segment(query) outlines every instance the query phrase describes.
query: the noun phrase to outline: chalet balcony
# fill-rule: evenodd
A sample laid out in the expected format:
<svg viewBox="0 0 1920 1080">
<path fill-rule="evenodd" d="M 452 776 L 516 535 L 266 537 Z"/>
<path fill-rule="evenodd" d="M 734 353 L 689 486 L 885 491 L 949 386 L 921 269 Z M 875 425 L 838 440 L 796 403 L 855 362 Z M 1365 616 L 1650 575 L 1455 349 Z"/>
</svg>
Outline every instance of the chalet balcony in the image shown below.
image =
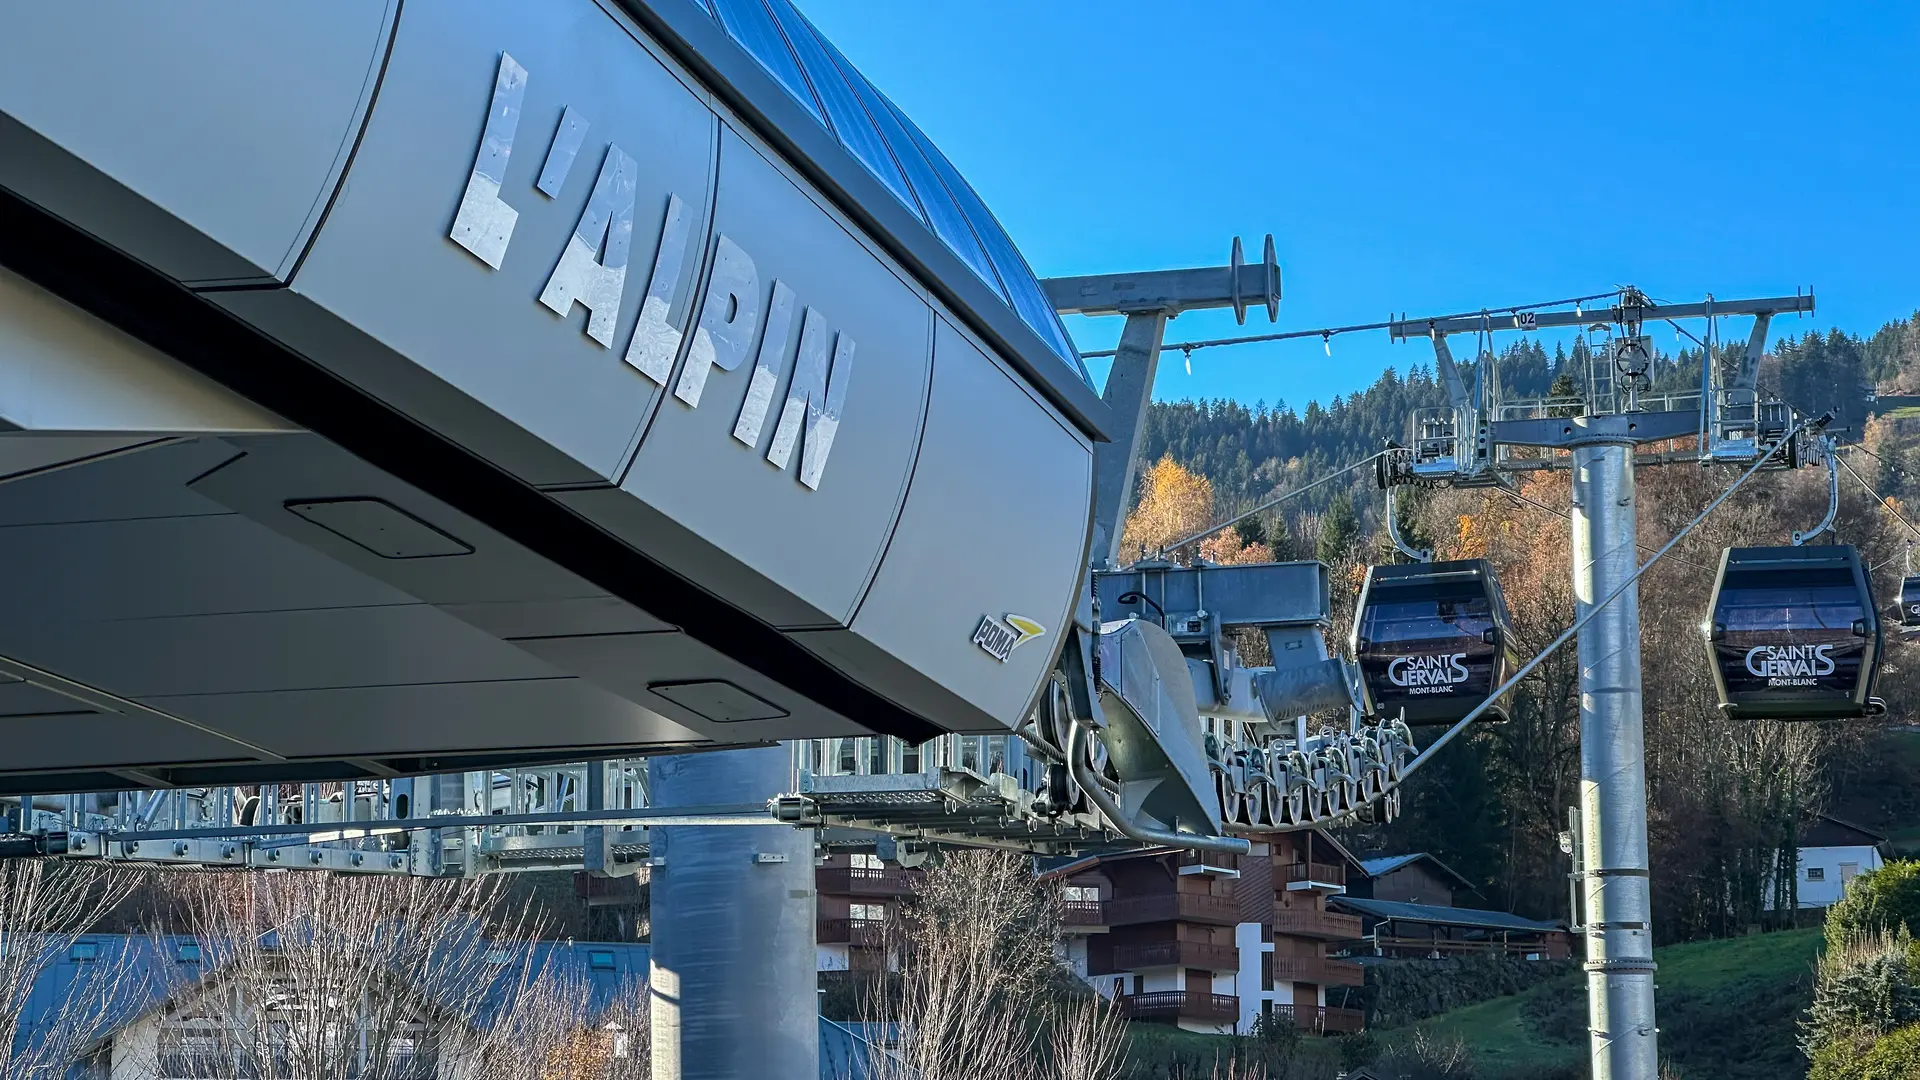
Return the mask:
<svg viewBox="0 0 1920 1080">
<path fill-rule="evenodd" d="M 1233 925 L 1241 921 L 1239 906 L 1236 898 L 1186 893 L 1164 893 L 1155 895 L 1110 900 L 1105 903 L 1106 926 L 1119 926 L 1158 922 L 1179 921 L 1217 925 Z"/>
<path fill-rule="evenodd" d="M 1311 957 L 1275 956 L 1272 960 L 1273 979 L 1277 982 L 1290 982 L 1311 983 L 1326 986 L 1361 986 L 1365 982 L 1362 965 L 1351 961 Z"/>
<path fill-rule="evenodd" d="M 1221 853 L 1186 851 L 1177 858 L 1177 871 L 1180 876 L 1205 875 L 1228 878 L 1240 878 L 1240 873 L 1235 856 Z"/>
<path fill-rule="evenodd" d="M 1098 927 L 1106 925 L 1104 902 L 1097 900 L 1067 900 L 1062 903 L 1062 924 L 1066 927 Z"/>
<path fill-rule="evenodd" d="M 1344 892 L 1346 871 L 1344 864 L 1328 864 L 1308 862 L 1280 864 L 1276 869 L 1276 876 L 1288 891 L 1307 891 Z"/>
<path fill-rule="evenodd" d="M 816 890 L 823 894 L 862 897 L 903 897 L 914 895 L 921 876 L 921 871 L 899 868 L 829 867 L 816 869 Z"/>
<path fill-rule="evenodd" d="M 1110 960 L 1098 960 L 1090 953 L 1088 973 L 1091 977 L 1159 967 L 1177 967 L 1222 972 L 1233 972 L 1239 969 L 1239 952 L 1236 946 L 1188 941 L 1166 941 L 1142 944 L 1117 945 L 1112 948 Z"/>
<path fill-rule="evenodd" d="M 1273 935 L 1325 941 L 1347 941 L 1362 939 L 1362 921 L 1359 916 L 1297 907 L 1282 907 L 1276 903 L 1272 918 Z"/>
<path fill-rule="evenodd" d="M 1122 1014 L 1129 1019 L 1150 1022 L 1175 1023 L 1183 1019 L 1220 1024 L 1236 1024 L 1239 1017 L 1239 1001 L 1236 996 L 1182 991 L 1163 991 L 1120 996 L 1117 1000 Z"/>
<path fill-rule="evenodd" d="M 1279 1020 L 1290 1020 L 1302 1030 L 1320 1034 L 1347 1034 L 1361 1032 L 1364 1028 L 1364 1010 L 1350 1008 L 1274 1005 L 1271 1014 Z"/>
<path fill-rule="evenodd" d="M 887 922 L 883 919 L 861 918 L 823 918 L 818 920 L 816 928 L 816 941 L 821 944 L 845 944 L 859 948 L 877 948 L 886 946 Z"/>
</svg>

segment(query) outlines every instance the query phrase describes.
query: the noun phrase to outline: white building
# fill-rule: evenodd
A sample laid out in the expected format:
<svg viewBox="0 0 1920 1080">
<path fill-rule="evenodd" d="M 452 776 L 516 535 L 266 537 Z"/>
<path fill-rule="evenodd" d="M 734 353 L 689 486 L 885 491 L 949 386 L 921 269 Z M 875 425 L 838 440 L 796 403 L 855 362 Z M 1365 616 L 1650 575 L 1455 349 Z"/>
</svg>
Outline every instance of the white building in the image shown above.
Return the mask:
<svg viewBox="0 0 1920 1080">
<path fill-rule="evenodd" d="M 1887 837 L 1822 814 L 1803 828 L 1798 851 L 1797 906 L 1804 909 L 1828 907 L 1840 899 L 1848 882 L 1863 873 L 1879 869 L 1884 865 L 1883 852 Z"/>
</svg>

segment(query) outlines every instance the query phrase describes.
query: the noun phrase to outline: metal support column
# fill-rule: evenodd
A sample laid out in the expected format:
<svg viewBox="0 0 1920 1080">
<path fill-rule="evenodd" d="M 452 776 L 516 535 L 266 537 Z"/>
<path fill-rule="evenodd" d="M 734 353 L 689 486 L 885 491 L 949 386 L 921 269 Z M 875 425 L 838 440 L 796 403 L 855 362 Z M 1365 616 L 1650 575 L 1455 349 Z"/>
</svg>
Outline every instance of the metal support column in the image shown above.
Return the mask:
<svg viewBox="0 0 1920 1080">
<path fill-rule="evenodd" d="M 1114 415 L 1113 440 L 1096 446 L 1095 508 L 1092 559 L 1095 570 L 1121 566 L 1119 547 L 1124 519 L 1131 502 L 1131 493 L 1168 315 L 1158 311 L 1129 314 L 1101 396 Z"/>
<path fill-rule="evenodd" d="M 656 1080 L 732 1080 L 741 1076 L 777 1080 L 819 1080 L 813 833 L 791 827 L 678 827 L 652 828 L 651 957 L 652 1077 Z M 657 808 L 764 801 L 792 789 L 792 749 L 782 746 L 650 758 L 648 765 L 652 805 Z"/>
<path fill-rule="evenodd" d="M 1656 1080 L 1658 1071 L 1651 927 L 1638 586 L 1626 589 L 1584 627 L 1578 638 L 1581 739 L 1581 818 L 1591 1059 L 1593 1080 Z M 1572 497 L 1572 574 L 1577 618 L 1622 584 L 1636 570 L 1636 519 L 1632 442 L 1624 440 L 1575 444 Z"/>
</svg>

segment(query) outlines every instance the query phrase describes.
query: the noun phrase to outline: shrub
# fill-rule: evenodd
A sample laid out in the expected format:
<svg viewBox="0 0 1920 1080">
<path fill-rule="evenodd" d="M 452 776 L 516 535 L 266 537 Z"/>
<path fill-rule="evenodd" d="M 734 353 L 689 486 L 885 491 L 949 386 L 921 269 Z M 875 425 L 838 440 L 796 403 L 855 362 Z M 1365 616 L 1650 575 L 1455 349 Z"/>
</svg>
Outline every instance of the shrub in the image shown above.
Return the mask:
<svg viewBox="0 0 1920 1080">
<path fill-rule="evenodd" d="M 1801 1049 L 1813 1062 L 1848 1060 L 1858 1048 L 1920 1019 L 1920 972 L 1914 965 L 1914 942 L 1903 925 L 1893 932 L 1880 930 L 1855 935 L 1830 948 L 1820 959 L 1813 1001 L 1801 1026 Z"/>
<path fill-rule="evenodd" d="M 1866 1044 L 1843 1040 L 1827 1044 L 1814 1059 L 1807 1080 L 1907 1080 L 1920 1075 L 1920 1023 L 1907 1025 Z"/>
<path fill-rule="evenodd" d="M 1472 1056 L 1462 1040 L 1436 1037 L 1421 1029 L 1415 1029 L 1411 1037 L 1390 1047 L 1370 1064 L 1374 1072 L 1401 1080 L 1470 1080 L 1475 1074 Z"/>
<path fill-rule="evenodd" d="M 1538 984 L 1578 970 L 1578 965 L 1571 961 L 1535 961 L 1472 954 L 1436 960 L 1404 960 L 1366 965 L 1363 1001 L 1369 1024 L 1385 1027 L 1405 1026 L 1477 1002 L 1520 993 Z"/>
<path fill-rule="evenodd" d="M 1825 933 L 1830 951 L 1844 947 L 1849 941 L 1877 931 L 1903 929 L 1911 933 L 1920 932 L 1920 861 L 1905 860 L 1888 863 L 1882 868 L 1859 876 L 1848 883 L 1843 897 L 1828 910 Z"/>
</svg>

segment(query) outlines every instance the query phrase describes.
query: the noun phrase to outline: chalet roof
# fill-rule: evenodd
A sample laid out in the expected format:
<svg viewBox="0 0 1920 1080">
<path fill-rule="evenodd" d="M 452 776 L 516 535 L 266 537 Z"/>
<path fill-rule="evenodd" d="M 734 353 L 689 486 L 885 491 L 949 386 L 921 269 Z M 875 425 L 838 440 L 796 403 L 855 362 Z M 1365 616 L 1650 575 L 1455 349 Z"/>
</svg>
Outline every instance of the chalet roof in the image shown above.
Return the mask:
<svg viewBox="0 0 1920 1080">
<path fill-rule="evenodd" d="M 1821 814 L 1807 822 L 1802 828 L 1799 841 L 1800 847 L 1876 846 L 1886 842 L 1886 836 L 1827 814 Z"/>
<path fill-rule="evenodd" d="M 1377 857 L 1359 860 L 1359 865 L 1368 878 L 1377 879 L 1394 871 L 1423 860 L 1440 874 L 1450 878 L 1461 887 L 1471 891 L 1478 891 L 1472 882 L 1429 853 L 1417 852 L 1403 855 Z"/>
<path fill-rule="evenodd" d="M 49 1018 L 32 1015 L 34 1007 L 65 999 L 68 986 L 92 977 L 112 978 L 128 992 L 112 995 L 106 1006 L 110 1014 L 102 1034 L 110 1036 L 183 992 L 216 978 L 223 959 L 197 951 L 199 943 L 190 937 L 149 938 L 140 936 L 87 934 L 40 972 L 18 1038 L 27 1039 Z M 605 1006 L 620 983 L 647 975 L 650 949 L 647 944 L 543 941 L 515 947 L 529 950 L 530 967 L 583 978 L 597 1008 Z M 890 1025 L 841 1024 L 822 1018 L 820 1025 L 821 1077 L 825 1080 L 863 1080 L 868 1074 L 871 1038 L 890 1038 Z M 520 974 L 517 961 L 502 966 L 502 983 L 515 981 Z"/>
<path fill-rule="evenodd" d="M 1155 846 L 1078 856 L 1043 858 L 1036 860 L 1037 876 L 1040 881 L 1059 881 L 1114 863 L 1146 858 L 1157 858 L 1182 852 L 1187 849 L 1169 846 Z M 1362 866 L 1361 861 L 1348 849 L 1327 832 L 1317 829 L 1311 831 L 1315 848 L 1330 847 L 1344 862 L 1357 868 Z M 1461 879 L 1465 888 L 1472 889 L 1472 885 Z M 1445 873 L 1459 876 L 1449 869 Z M 1316 858 L 1324 857 L 1316 853 Z"/>
<path fill-rule="evenodd" d="M 66 1000 L 70 988 L 97 978 L 112 979 L 113 990 L 103 996 L 107 1022 L 100 1028 L 104 1036 L 127 1026 L 166 1003 L 219 979 L 221 970 L 232 960 L 232 950 L 180 936 L 155 939 L 141 936 L 92 934 L 81 936 L 37 975 L 32 1000 L 48 1002 Z M 591 1009 L 598 1012 L 612 1002 L 615 993 L 631 980 L 647 977 L 649 946 L 626 943 L 539 941 L 511 946 L 502 963 L 488 963 L 486 970 L 496 984 L 487 988 L 487 1011 L 504 1006 L 514 984 L 527 973 L 544 971 L 581 979 L 591 997 Z"/>
<path fill-rule="evenodd" d="M 1556 922 L 1534 920 L 1503 912 L 1375 900 L 1338 895 L 1327 898 L 1329 907 L 1379 919 L 1472 929 L 1537 933 L 1565 931 L 1564 925 Z"/>
</svg>

